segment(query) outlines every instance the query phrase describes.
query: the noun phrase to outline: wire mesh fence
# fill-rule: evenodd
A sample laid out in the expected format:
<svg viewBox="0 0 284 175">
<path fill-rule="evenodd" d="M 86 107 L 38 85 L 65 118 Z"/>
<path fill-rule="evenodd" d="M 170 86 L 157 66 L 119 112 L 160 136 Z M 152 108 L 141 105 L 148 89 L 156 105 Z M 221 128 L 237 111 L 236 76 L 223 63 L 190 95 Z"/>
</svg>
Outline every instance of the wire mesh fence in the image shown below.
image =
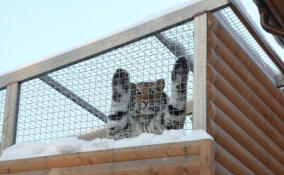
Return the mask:
<svg viewBox="0 0 284 175">
<path fill-rule="evenodd" d="M 243 46 L 248 54 L 253 58 L 255 62 L 263 68 L 269 77 L 273 80 L 275 75 L 277 75 L 281 74 L 280 70 L 278 68 L 271 59 L 262 48 L 252 35 L 236 15 L 230 7 L 228 7 L 223 9 L 216 12 L 215 13 L 217 16 L 221 18 L 228 28 L 235 36 L 238 40 Z"/>
<path fill-rule="evenodd" d="M 1 143 L 2 135 L 3 120 L 4 118 L 5 105 L 6 93 L 6 89 L 2 90 L 0 90 L 0 132 L 1 130 L 0 137 L 0 143 Z M 0 145 L 1 147 L 1 144 Z"/>
<path fill-rule="evenodd" d="M 130 118 L 136 118 L 136 121 L 147 120 L 151 120 L 152 115 L 160 117 L 159 122 L 167 123 L 167 115 L 173 114 L 178 118 L 185 113 L 184 102 L 192 100 L 193 76 L 192 71 L 185 75 L 184 73 L 192 68 L 191 62 L 184 67 L 185 63 L 178 61 L 178 57 L 183 56 L 188 60 L 192 59 L 193 51 L 193 37 L 194 25 L 193 21 L 188 21 L 163 31 L 126 45 L 109 51 L 89 59 L 22 83 L 21 84 L 16 141 L 17 143 L 35 141 L 51 142 L 59 138 L 81 135 L 100 128 L 108 128 L 113 122 L 108 119 L 114 114 L 113 109 L 114 102 L 118 102 L 120 98 L 130 98 L 132 102 L 119 103 L 118 109 L 123 109 L 123 105 L 127 105 L 127 110 L 122 114 Z M 117 91 L 113 82 L 113 78 L 118 69 L 122 69 L 127 72 L 130 80 L 128 84 L 123 84 L 122 91 Z M 185 132 L 189 132 L 192 126 L 189 114 L 183 122 L 175 121 L 170 121 L 173 123 L 180 123 Z M 122 96 L 128 85 L 132 88 L 130 96 Z M 170 129 L 175 127 L 164 124 L 164 129 Z M 146 88 L 138 90 L 141 84 Z M 118 76 L 118 79 L 121 78 L 120 82 L 126 79 Z M 142 132 L 153 132 L 146 129 Z M 144 108 L 148 112 L 142 111 Z M 119 117 L 121 113 L 114 117 Z M 119 122 L 117 118 L 114 122 Z M 141 104 L 145 107 L 142 109 Z M 186 96 L 182 96 L 186 92 Z M 158 79 L 161 84 L 158 84 Z"/>
</svg>

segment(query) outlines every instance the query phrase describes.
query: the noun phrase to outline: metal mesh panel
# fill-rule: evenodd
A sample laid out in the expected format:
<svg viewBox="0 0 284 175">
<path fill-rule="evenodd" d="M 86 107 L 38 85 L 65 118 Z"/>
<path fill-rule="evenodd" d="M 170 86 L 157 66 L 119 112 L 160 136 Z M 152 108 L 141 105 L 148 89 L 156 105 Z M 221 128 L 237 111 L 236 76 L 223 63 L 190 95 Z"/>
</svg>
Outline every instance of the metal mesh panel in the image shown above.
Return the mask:
<svg viewBox="0 0 284 175">
<path fill-rule="evenodd" d="M 149 81 L 155 81 L 159 79 L 165 79 L 165 85 L 164 91 L 170 96 L 171 94 L 171 72 L 178 55 L 193 55 L 193 22 L 190 21 L 161 32 L 121 47 L 99 55 L 95 57 L 53 72 L 22 83 L 20 96 L 16 142 L 42 141 L 51 142 L 55 139 L 82 134 L 94 129 L 106 126 L 105 120 L 109 114 L 112 97 L 112 78 L 116 70 L 120 68 L 127 70 L 130 76 L 130 82 L 135 83 Z M 193 76 L 191 71 L 189 75 L 187 89 L 187 101 L 192 100 Z M 188 133 L 191 129 L 191 121 L 187 116 L 184 129 Z M 156 37 L 161 34 L 164 38 Z M 166 46 L 165 46 L 165 40 L 167 40 Z"/>
<path fill-rule="evenodd" d="M 222 20 L 226 25 L 230 31 L 232 31 L 235 36 L 242 44 L 246 50 L 251 56 L 254 60 L 257 63 L 265 70 L 269 77 L 270 76 L 273 80 L 275 75 L 279 75 L 281 73 L 277 66 L 275 65 L 271 59 L 262 48 L 251 34 L 247 29 L 241 22 L 235 14 L 230 7 L 228 7 L 223 9 L 216 12 L 217 16 L 221 18 Z"/>
<path fill-rule="evenodd" d="M 5 90 L 0 90 L 0 143 L 1 143 L 2 135 L 3 120 L 4 118 L 5 104 L 6 94 L 6 90 L 4 89 Z M 0 145 L 1 147 L 1 144 Z"/>
</svg>

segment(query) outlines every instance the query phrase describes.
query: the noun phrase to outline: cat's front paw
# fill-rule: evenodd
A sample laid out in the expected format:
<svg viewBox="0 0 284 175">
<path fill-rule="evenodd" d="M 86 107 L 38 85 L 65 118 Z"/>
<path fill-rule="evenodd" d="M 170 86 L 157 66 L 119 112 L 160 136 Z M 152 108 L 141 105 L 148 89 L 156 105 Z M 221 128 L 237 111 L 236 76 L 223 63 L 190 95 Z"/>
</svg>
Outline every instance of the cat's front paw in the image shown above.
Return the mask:
<svg viewBox="0 0 284 175">
<path fill-rule="evenodd" d="M 128 85 L 130 80 L 129 79 L 129 73 L 125 70 L 121 69 L 117 69 L 114 75 L 113 74 L 113 78 L 112 82 L 114 86 L 121 85 L 126 85 L 126 84 Z"/>
<path fill-rule="evenodd" d="M 188 60 L 184 57 L 179 57 L 174 66 L 174 68 L 172 72 L 172 81 L 175 81 L 178 77 L 182 76 L 180 77 L 184 77 L 186 78 L 189 72 L 189 64 Z"/>
</svg>

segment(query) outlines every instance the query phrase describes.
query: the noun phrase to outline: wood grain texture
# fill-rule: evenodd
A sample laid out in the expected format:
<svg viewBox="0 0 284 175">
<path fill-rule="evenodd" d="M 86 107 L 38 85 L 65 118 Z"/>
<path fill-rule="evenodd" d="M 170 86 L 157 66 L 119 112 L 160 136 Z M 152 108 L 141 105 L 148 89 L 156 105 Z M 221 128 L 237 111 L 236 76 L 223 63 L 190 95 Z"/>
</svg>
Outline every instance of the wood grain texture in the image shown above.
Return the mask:
<svg viewBox="0 0 284 175">
<path fill-rule="evenodd" d="M 200 144 L 200 174 L 203 175 L 214 175 L 214 161 L 215 163 L 214 156 L 214 151 L 213 142 L 210 140 L 202 140 Z"/>
<path fill-rule="evenodd" d="M 238 74 L 231 70 L 230 66 L 225 63 L 214 51 L 210 50 L 208 58 L 209 64 L 207 68 L 208 74 L 210 74 L 209 78 L 211 82 L 221 86 L 222 85 L 220 81 L 225 81 L 228 83 L 236 90 L 234 94 L 238 96 L 236 99 L 229 94 L 225 95 L 234 101 L 240 98 L 244 98 L 246 102 L 239 104 L 238 108 L 246 114 L 250 119 L 252 121 L 262 130 L 276 142 L 280 146 L 284 149 L 284 139 L 282 135 L 284 134 L 284 129 L 280 119 L 261 99 L 260 97 L 256 95 L 254 91 L 240 78 L 239 78 Z M 247 107 L 241 107 L 245 105 Z"/>
<path fill-rule="evenodd" d="M 13 83 L 7 87 L 6 95 L 5 108 L 3 124 L 2 133 L 1 145 L 1 149 L 2 151 L 6 148 L 14 144 L 15 142 L 16 135 L 17 119 L 18 108 L 19 92 L 19 84 L 17 83 Z"/>
<path fill-rule="evenodd" d="M 193 124 L 192 128 L 195 129 L 206 129 L 206 74 L 207 52 L 207 13 L 204 13 L 194 18 L 194 46 L 195 44 L 194 51 L 194 73 L 193 77 L 194 81 L 193 88 Z"/>
<path fill-rule="evenodd" d="M 254 63 L 253 59 L 248 55 L 232 35 L 221 23 L 218 19 L 214 18 L 212 15 L 208 15 L 210 31 L 229 49 L 231 53 L 232 59 L 237 60 L 245 67 L 244 72 L 246 74 L 251 74 L 259 81 L 247 81 L 248 85 L 266 102 L 268 100 L 273 102 L 266 104 L 277 113 L 282 120 L 284 119 L 284 109 L 283 111 L 284 103 L 284 96 L 267 77 L 264 73 L 262 69 Z M 243 70 L 237 66 L 232 70 L 236 71 Z M 270 100 L 274 98 L 277 100 Z M 230 65 L 234 66 L 233 64 Z"/>
<path fill-rule="evenodd" d="M 265 166 L 268 168 L 273 171 L 279 172 L 283 171 L 283 166 L 281 165 L 281 161 L 279 161 L 253 139 L 244 131 L 231 120 L 220 108 L 214 105 L 214 103 L 211 103 L 211 109 L 215 112 L 211 112 L 212 115 L 211 120 L 215 123 L 209 122 L 213 125 L 209 127 L 209 131 L 211 134 L 216 140 L 221 145 L 225 144 L 225 146 L 223 147 L 227 146 L 227 150 L 232 150 L 230 145 L 231 143 L 235 143 L 232 149 L 235 145 L 239 145 L 239 147 L 243 147 L 246 150 L 257 159 L 256 162 L 258 160 L 264 164 L 258 169 L 260 169 Z M 230 136 L 226 137 L 225 138 L 226 133 Z M 230 139 L 231 136 L 234 140 Z M 227 143 L 230 140 L 229 144 Z"/>
<path fill-rule="evenodd" d="M 149 159 L 175 157 L 179 156 L 183 156 L 200 155 L 200 141 L 193 141 L 191 142 L 185 142 L 165 144 L 134 147 L 118 149 L 112 149 L 108 150 L 96 151 L 77 153 L 68 154 L 45 157 L 32 158 L 28 159 L 15 160 L 0 162 L 0 174 L 22 172 L 48 169 L 69 167 L 78 166 L 99 164 L 115 162 L 129 161 Z"/>
<path fill-rule="evenodd" d="M 250 136 L 251 137 L 249 138 L 254 140 L 259 144 L 266 150 L 274 157 L 282 163 L 284 159 L 284 155 L 282 149 L 277 146 L 266 136 L 265 136 L 263 132 L 250 121 L 247 118 L 242 112 L 238 109 L 215 87 L 211 85 L 211 87 L 208 91 L 208 94 L 212 95 L 212 102 L 225 113 L 227 117 L 228 117 L 239 127 L 245 132 L 241 134 L 246 134 Z M 245 142 L 240 142 L 243 144 L 247 144 L 247 141 L 243 141 Z M 232 127 L 234 126 L 230 125 L 228 126 Z"/>
<path fill-rule="evenodd" d="M 255 173 L 254 173 L 244 165 L 244 162 L 241 162 L 234 157 L 221 146 L 217 143 L 214 144 L 215 154 L 215 160 L 225 168 L 229 171 L 233 173 L 231 174 L 238 175 L 255 175 Z"/>
<path fill-rule="evenodd" d="M 193 101 L 187 101 L 186 106 L 186 114 L 188 115 L 193 113 Z"/>
<path fill-rule="evenodd" d="M 284 131 L 283 126 L 284 109 L 283 102 L 284 97 L 270 80 L 266 76 L 261 69 L 245 51 L 241 43 L 234 38 L 221 21 L 209 13 L 208 16 L 208 48 L 207 52 L 208 56 L 207 67 L 207 132 L 212 135 L 215 141 L 215 159 L 217 162 L 215 168 L 215 174 L 284 174 L 284 154 L 283 149 L 284 139 L 283 135 Z"/>
<path fill-rule="evenodd" d="M 231 137 L 228 133 L 228 130 L 224 130 L 212 121 L 209 122 L 211 122 L 210 126 L 213 131 L 210 132 L 214 134 L 214 138 L 216 138 L 216 142 L 217 142 L 224 148 L 233 156 L 237 158 L 239 161 L 244 162 L 247 167 L 256 174 L 267 174 L 267 175 L 276 173 L 280 173 L 281 171 L 282 166 L 276 161 L 278 164 L 275 169 L 275 166 L 271 167 L 271 164 L 267 165 L 263 164 L 261 160 L 255 157 L 255 155 L 251 154 L 248 150 L 248 146 L 246 145 L 242 145 Z"/>
<path fill-rule="evenodd" d="M 155 32 L 191 18 L 198 14 L 215 9 L 228 4 L 230 0 L 202 0 L 195 3 L 177 10 L 174 10 L 161 16 L 138 25 L 116 33 L 116 34 L 99 39 L 92 42 L 79 47 L 58 55 L 39 62 L 14 71 L 0 76 L 0 88 L 4 87 L 14 82 L 19 82 L 23 80 L 31 78 L 36 76 L 62 67 L 84 59 L 96 54 L 98 54 L 108 50 L 128 43 L 132 41 L 137 39 L 142 38 Z"/>
<path fill-rule="evenodd" d="M 232 173 L 225 168 L 220 164 L 216 162 L 215 163 L 215 175 L 234 175 Z"/>
<path fill-rule="evenodd" d="M 177 157 L 163 158 L 140 160 L 130 161 L 110 163 L 101 164 L 95 165 L 73 166 L 74 167 L 57 168 L 45 170 L 16 173 L 13 175 L 53 175 L 51 174 L 60 175 L 79 175 L 77 174 L 84 175 L 134 175 L 132 174 L 139 175 L 171 175 L 175 174 L 184 175 L 197 174 L 200 172 L 199 155 L 191 155 L 193 156 L 183 157 L 185 156 Z"/>
</svg>

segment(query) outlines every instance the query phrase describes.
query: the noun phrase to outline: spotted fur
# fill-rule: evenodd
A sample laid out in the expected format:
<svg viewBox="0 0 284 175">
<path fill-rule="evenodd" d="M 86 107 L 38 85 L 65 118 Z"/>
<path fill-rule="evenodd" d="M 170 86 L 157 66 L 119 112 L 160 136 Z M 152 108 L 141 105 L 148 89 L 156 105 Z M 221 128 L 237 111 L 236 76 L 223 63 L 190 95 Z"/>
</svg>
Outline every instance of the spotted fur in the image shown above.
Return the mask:
<svg viewBox="0 0 284 175">
<path fill-rule="evenodd" d="M 186 58 L 180 56 L 174 65 L 171 75 L 172 77 L 171 95 L 170 99 L 163 90 L 165 86 L 164 80 L 160 79 L 155 82 L 142 82 L 135 84 L 130 82 L 129 76 L 128 72 L 122 69 L 118 69 L 113 76 L 112 85 L 112 102 L 108 122 L 108 138 L 120 139 L 130 137 L 134 137 L 144 132 L 160 134 L 165 130 L 174 129 L 179 129 L 183 128 L 186 114 L 186 105 L 187 83 L 189 68 L 189 64 Z"/>
</svg>

